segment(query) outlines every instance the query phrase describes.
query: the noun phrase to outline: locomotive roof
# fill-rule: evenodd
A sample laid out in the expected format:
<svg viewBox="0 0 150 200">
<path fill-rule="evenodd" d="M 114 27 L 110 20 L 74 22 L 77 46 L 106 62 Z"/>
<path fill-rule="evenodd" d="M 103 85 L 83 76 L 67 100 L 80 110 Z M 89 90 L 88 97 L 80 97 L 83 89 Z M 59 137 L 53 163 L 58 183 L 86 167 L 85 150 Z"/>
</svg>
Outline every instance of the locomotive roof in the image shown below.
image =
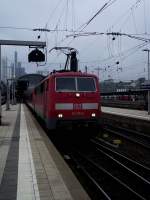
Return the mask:
<svg viewBox="0 0 150 200">
<path fill-rule="evenodd" d="M 65 72 L 66 71 L 62 72 L 57 71 L 59 72 L 54 72 L 53 74 L 53 72 L 50 74 L 44 79 L 35 86 L 37 87 L 38 86 L 46 80 L 53 77 L 64 77 L 68 76 L 69 78 L 69 76 L 73 77 L 77 76 L 81 77 L 79 76 L 84 77 L 93 77 L 97 78 L 97 76 L 93 74 L 82 72 L 78 72 L 67 71 Z"/>
<path fill-rule="evenodd" d="M 26 74 L 22 76 L 20 76 L 17 80 L 18 84 L 20 80 L 21 81 L 27 81 L 28 82 L 30 87 L 33 86 L 37 85 L 38 83 L 42 81 L 42 80 L 46 77 L 40 74 Z"/>
<path fill-rule="evenodd" d="M 83 76 L 88 77 L 90 76 L 90 77 L 93 76 L 91 77 L 96 77 L 97 79 L 97 76 L 93 74 L 82 72 L 75 72 L 69 71 L 71 72 L 66 71 L 68 72 L 58 72 L 52 73 L 47 77 L 55 76 L 56 77 L 71 76 L 80 76 L 85 77 Z"/>
<path fill-rule="evenodd" d="M 26 74 L 19 77 L 18 76 L 18 80 L 24 80 L 25 78 L 25 80 L 29 78 L 40 77 L 38 78 L 44 79 L 42 78 L 46 77 L 40 74 L 32 73 L 30 74 Z"/>
</svg>

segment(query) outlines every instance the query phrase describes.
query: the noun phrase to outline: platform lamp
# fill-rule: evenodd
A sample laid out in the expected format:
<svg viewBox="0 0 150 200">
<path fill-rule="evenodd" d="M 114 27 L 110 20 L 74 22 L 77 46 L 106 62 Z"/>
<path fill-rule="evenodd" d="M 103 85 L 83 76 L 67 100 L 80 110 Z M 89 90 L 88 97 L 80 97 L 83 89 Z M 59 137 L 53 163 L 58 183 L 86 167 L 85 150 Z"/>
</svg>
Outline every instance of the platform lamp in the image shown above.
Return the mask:
<svg viewBox="0 0 150 200">
<path fill-rule="evenodd" d="M 150 55 L 150 49 L 143 49 L 143 51 L 148 53 L 148 64 L 147 62 L 148 70 L 148 83 L 150 86 L 150 62 L 149 57 L 150 59 L 149 55 L 150 57 L 149 53 Z M 148 88 L 148 115 L 150 115 L 150 91 Z"/>
</svg>

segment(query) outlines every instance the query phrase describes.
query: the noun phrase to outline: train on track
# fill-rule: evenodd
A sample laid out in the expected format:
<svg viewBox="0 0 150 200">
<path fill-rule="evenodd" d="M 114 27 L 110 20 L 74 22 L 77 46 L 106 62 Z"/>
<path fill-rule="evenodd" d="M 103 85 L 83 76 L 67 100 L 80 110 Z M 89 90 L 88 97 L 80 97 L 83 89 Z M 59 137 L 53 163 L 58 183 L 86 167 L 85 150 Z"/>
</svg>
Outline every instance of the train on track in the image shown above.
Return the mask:
<svg viewBox="0 0 150 200">
<path fill-rule="evenodd" d="M 74 58 L 74 52 L 71 51 L 70 56 L 70 70 L 66 69 L 58 71 L 55 70 L 51 73 L 45 78 L 36 85 L 28 88 L 24 93 L 24 98 L 29 106 L 36 114 L 44 122 L 47 129 L 55 129 L 58 127 L 75 127 L 77 126 L 97 128 L 99 127 L 101 114 L 100 91 L 98 78 L 95 75 L 81 72 L 77 70 L 76 56 Z"/>
<path fill-rule="evenodd" d="M 98 125 L 101 113 L 100 99 L 99 90 L 99 85 L 97 77 L 93 75 L 80 72 L 54 72 L 37 85 L 34 89 L 32 93 L 32 97 L 28 103 L 29 105 L 34 111 L 45 123 L 48 129 L 54 129 L 58 126 L 64 126 L 77 125 L 75 126 L 83 125 L 87 126 Z"/>
<path fill-rule="evenodd" d="M 105 93 L 101 93 L 102 102 L 102 106 L 115 107 L 125 108 L 134 109 L 143 110 L 147 110 L 148 106 L 148 100 L 147 96 L 148 90 L 146 89 L 139 89 L 135 90 L 131 90 L 122 92 L 115 92 Z"/>
</svg>

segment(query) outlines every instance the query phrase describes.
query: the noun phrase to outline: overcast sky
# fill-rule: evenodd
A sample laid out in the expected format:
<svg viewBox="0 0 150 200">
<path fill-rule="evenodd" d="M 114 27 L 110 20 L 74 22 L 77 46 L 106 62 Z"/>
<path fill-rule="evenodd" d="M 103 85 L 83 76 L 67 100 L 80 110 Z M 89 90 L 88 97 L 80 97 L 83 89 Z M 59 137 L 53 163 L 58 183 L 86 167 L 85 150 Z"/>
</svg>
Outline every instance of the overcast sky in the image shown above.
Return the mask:
<svg viewBox="0 0 150 200">
<path fill-rule="evenodd" d="M 148 55 L 141 50 L 150 46 L 149 45 L 145 46 L 142 41 L 131 39 L 123 36 L 114 38 L 116 39 L 112 41 L 112 36 L 97 36 L 79 37 L 75 39 L 71 38 L 66 39 L 66 35 L 73 33 L 69 32 L 53 32 L 47 33 L 47 36 L 43 33 L 27 30 L 1 29 L 0 30 L 0 38 L 3 39 L 26 40 L 37 40 L 38 35 L 41 35 L 40 41 L 48 41 L 48 50 L 56 46 L 70 46 L 76 48 L 79 52 L 78 56 L 81 70 L 84 70 L 85 65 L 87 65 L 90 72 L 97 73 L 96 69 L 94 68 L 101 67 L 100 76 L 101 80 L 112 78 L 116 80 L 129 80 L 139 78 L 147 75 L 147 68 L 146 64 Z M 19 28 L 25 28 L 29 29 L 38 28 L 42 28 L 46 26 L 47 23 L 47 29 L 66 29 L 70 31 L 73 30 L 79 30 L 79 27 L 88 21 L 108 0 L 54 0 L 56 1 L 48 0 L 0 0 L 0 27 L 5 27 L 9 26 Z M 111 6 L 106 9 L 96 17 L 93 20 L 84 30 L 86 32 L 119 32 L 131 34 L 142 34 L 137 36 L 149 38 L 150 30 L 150 20 L 148 20 L 150 16 L 150 0 L 116 0 Z M 27 57 L 29 50 L 27 47 L 2 47 L 2 55 L 8 57 L 10 63 L 13 59 L 14 51 L 18 50 L 18 60 L 22 62 L 22 66 L 25 66 L 27 72 L 36 72 L 36 70 L 45 70 L 52 71 L 55 66 L 56 70 L 60 67 L 60 63 L 64 63 L 66 59 L 64 55 L 61 55 L 55 52 L 48 54 L 48 60 L 46 66 L 37 67 L 36 64 L 28 64 Z M 143 43 L 140 48 L 133 48 Z M 119 61 L 119 65 L 115 65 L 117 61 Z M 146 33 L 148 35 L 142 35 Z"/>
</svg>

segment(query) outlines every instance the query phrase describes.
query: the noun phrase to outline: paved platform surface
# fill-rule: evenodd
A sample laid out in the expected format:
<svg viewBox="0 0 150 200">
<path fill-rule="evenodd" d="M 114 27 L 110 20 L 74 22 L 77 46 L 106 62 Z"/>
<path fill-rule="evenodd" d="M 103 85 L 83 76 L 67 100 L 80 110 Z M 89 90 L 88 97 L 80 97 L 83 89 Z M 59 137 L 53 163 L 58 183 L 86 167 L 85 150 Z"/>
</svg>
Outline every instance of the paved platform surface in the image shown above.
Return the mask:
<svg viewBox="0 0 150 200">
<path fill-rule="evenodd" d="M 124 116 L 128 117 L 135 118 L 143 120 L 147 120 L 150 121 L 150 114 L 149 116 L 147 111 L 134 110 L 121 108 L 107 107 L 102 107 L 102 112 L 106 113 L 110 113 L 111 114 Z"/>
<path fill-rule="evenodd" d="M 89 197 L 64 161 L 40 126 L 28 110 L 26 106 L 22 105 L 16 105 L 11 107 L 10 111 L 4 111 L 5 109 L 3 105 L 3 116 L 2 120 L 3 124 L 0 127 L 0 200 L 74 200 L 89 200 Z"/>
</svg>

